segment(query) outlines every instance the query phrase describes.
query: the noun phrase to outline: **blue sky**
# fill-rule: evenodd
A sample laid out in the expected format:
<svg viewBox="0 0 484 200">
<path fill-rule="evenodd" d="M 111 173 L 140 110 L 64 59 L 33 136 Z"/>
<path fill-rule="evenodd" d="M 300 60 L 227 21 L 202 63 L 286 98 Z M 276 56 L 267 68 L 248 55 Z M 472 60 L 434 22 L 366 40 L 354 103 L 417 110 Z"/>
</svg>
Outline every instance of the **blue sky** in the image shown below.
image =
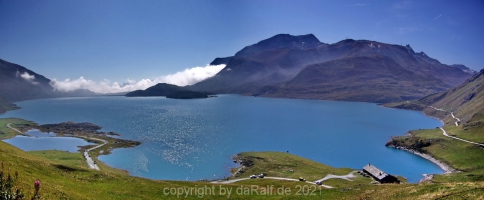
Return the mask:
<svg viewBox="0 0 484 200">
<path fill-rule="evenodd" d="M 83 76 L 86 81 L 98 82 L 109 80 L 108 84 L 115 82 L 123 83 L 127 80 L 136 81 L 164 76 L 198 66 L 203 67 L 217 57 L 231 56 L 244 47 L 280 33 L 287 33 L 297 35 L 313 33 L 321 42 L 334 43 L 347 38 L 371 40 L 394 44 L 410 44 L 416 52 L 424 51 L 428 55 L 446 64 L 463 64 L 475 70 L 484 68 L 484 0 L 451 1 L 408 1 L 317 1 L 309 0 L 291 1 L 269 0 L 229 0 L 199 1 L 129 0 L 78 1 L 52 0 L 45 1 L 29 0 L 0 0 L 0 58 L 26 67 L 51 79 L 63 80 L 69 78 L 73 80 Z"/>
</svg>

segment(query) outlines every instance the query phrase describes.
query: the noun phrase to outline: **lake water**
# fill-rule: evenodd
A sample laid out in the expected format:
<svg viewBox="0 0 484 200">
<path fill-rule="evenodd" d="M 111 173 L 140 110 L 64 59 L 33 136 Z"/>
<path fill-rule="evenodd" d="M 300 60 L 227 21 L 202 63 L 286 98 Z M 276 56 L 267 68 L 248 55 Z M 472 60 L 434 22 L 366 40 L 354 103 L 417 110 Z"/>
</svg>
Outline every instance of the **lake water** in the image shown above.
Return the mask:
<svg viewBox="0 0 484 200">
<path fill-rule="evenodd" d="M 69 121 L 78 122 L 89 122 L 102 126 L 104 131 L 112 131 L 120 133 L 122 138 L 132 139 L 142 142 L 139 147 L 114 150 L 111 155 L 101 156 L 100 160 L 114 167 L 128 170 L 132 175 L 154 179 L 189 180 L 222 178 L 230 175 L 229 169 L 235 166 L 230 157 L 237 153 L 247 151 L 285 151 L 335 167 L 347 167 L 358 169 L 370 163 L 391 174 L 402 175 L 412 182 L 418 181 L 423 173 L 444 173 L 440 168 L 427 160 L 409 153 L 383 146 L 393 136 L 404 135 L 407 131 L 415 129 L 434 128 L 441 125 L 440 121 L 424 116 L 421 112 L 384 108 L 372 103 L 344 102 L 248 97 L 233 95 L 222 95 L 215 98 L 188 100 L 167 99 L 162 97 L 135 98 L 117 97 L 67 98 L 26 101 L 18 103 L 22 109 L 9 112 L 1 117 L 18 117 L 44 124 Z"/>
<path fill-rule="evenodd" d="M 47 150 L 59 150 L 73 152 L 77 152 L 80 146 L 92 145 L 96 143 L 90 143 L 83 139 L 71 137 L 54 137 L 57 135 L 54 133 L 43 133 L 39 131 L 34 129 L 35 130 L 30 130 L 26 132 L 27 136 L 16 136 L 16 137 L 4 140 L 3 141 L 13 145 L 21 149 L 26 151 Z"/>
</svg>

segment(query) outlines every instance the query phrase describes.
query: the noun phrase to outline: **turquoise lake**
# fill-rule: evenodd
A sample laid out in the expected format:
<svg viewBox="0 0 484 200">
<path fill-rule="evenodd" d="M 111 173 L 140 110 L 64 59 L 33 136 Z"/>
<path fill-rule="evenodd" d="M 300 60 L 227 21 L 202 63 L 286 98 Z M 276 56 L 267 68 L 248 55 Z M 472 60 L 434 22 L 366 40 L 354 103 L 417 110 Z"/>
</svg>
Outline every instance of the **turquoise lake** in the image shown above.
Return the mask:
<svg viewBox="0 0 484 200">
<path fill-rule="evenodd" d="M 385 108 L 375 104 L 367 103 L 249 97 L 234 95 L 221 95 L 215 98 L 188 100 L 167 99 L 163 97 L 108 97 L 48 99 L 27 101 L 17 103 L 22 109 L 8 112 L 0 117 L 17 117 L 34 121 L 40 124 L 67 122 L 89 122 L 102 126 L 104 131 L 112 131 L 120 133 L 122 138 L 132 139 L 142 142 L 139 147 L 114 150 L 112 154 L 100 157 L 100 160 L 114 167 L 128 170 L 131 175 L 155 179 L 182 180 L 193 180 L 222 178 L 230 175 L 230 168 L 235 167 L 230 157 L 237 153 L 247 151 L 278 151 L 291 153 L 335 167 L 347 167 L 358 169 L 369 163 L 391 174 L 404 176 L 411 182 L 416 182 L 422 178 L 421 174 L 444 173 L 438 166 L 416 155 L 383 146 L 394 136 L 400 136 L 411 130 L 417 129 L 434 128 L 441 125 L 440 121 L 424 116 L 421 112 Z"/>
</svg>

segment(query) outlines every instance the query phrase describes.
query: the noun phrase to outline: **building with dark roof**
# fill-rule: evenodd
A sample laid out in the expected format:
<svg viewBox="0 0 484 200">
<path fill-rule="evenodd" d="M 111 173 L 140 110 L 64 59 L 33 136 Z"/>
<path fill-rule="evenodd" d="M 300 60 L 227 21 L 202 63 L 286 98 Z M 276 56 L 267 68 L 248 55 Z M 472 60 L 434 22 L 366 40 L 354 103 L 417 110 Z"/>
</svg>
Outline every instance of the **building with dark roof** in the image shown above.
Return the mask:
<svg viewBox="0 0 484 200">
<path fill-rule="evenodd" d="M 363 167 L 363 172 L 367 173 L 377 181 L 381 183 L 400 183 L 400 181 L 395 177 L 389 174 L 388 174 L 374 166 L 369 163 L 369 164 Z"/>
</svg>

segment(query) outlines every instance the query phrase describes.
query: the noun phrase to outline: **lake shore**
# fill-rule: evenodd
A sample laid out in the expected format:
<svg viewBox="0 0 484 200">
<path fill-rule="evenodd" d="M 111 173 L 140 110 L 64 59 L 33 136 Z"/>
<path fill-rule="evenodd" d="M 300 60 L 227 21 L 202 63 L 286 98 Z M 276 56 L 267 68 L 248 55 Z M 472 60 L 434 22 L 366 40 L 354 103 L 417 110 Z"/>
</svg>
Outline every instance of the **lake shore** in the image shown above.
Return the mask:
<svg viewBox="0 0 484 200">
<path fill-rule="evenodd" d="M 417 155 L 432 162 L 441 168 L 444 172 L 444 174 L 448 174 L 450 173 L 457 172 L 457 170 L 442 162 L 432 156 L 428 154 L 422 153 L 405 147 L 392 145 L 388 145 L 388 147 L 389 147 L 401 150 L 406 151 L 413 154 Z"/>
<path fill-rule="evenodd" d="M 419 152 L 415 150 L 404 147 L 403 146 L 387 145 L 389 147 L 409 152 L 410 153 L 417 155 L 425 159 L 430 161 L 440 167 L 444 172 L 444 174 L 454 173 L 459 171 L 455 169 L 448 165 L 433 157 L 432 155 Z M 422 110 L 419 111 L 429 118 L 433 118 L 439 120 L 442 124 L 442 128 L 445 124 L 445 122 L 441 118 L 427 114 Z M 410 109 L 399 108 L 397 107 L 388 107 L 382 104 L 380 105 L 387 108 L 391 108 L 408 110 Z M 428 178 L 428 174 L 423 174 L 424 178 L 423 180 Z M 409 130 L 406 135 L 411 135 Z"/>
</svg>

